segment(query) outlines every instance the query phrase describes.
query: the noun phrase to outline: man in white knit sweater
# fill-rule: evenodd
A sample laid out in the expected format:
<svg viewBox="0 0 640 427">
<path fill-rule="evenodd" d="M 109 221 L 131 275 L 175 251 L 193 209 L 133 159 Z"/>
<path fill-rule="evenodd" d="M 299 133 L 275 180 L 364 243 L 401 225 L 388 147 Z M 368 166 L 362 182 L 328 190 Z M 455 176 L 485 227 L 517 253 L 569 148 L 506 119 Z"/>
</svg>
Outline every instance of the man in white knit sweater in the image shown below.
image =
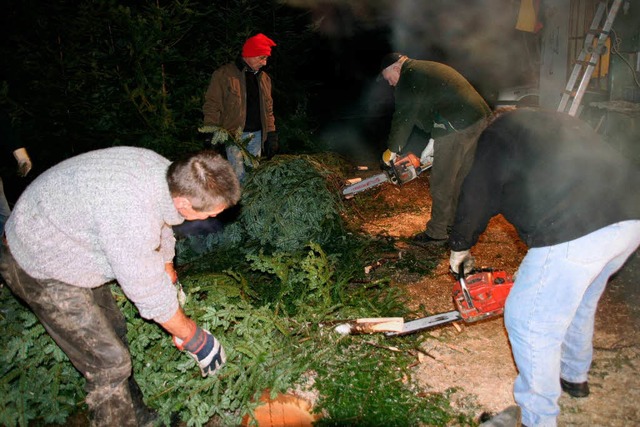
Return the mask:
<svg viewBox="0 0 640 427">
<path fill-rule="evenodd" d="M 225 361 L 224 350 L 216 339 L 184 314 L 178 303 L 176 286 L 177 275 L 172 263 L 175 243 L 171 227 L 184 221 L 212 217 L 238 202 L 240 195 L 239 183 L 229 163 L 213 151 L 200 152 L 173 163 L 150 150 L 130 147 L 115 147 L 86 153 L 62 162 L 42 174 L 21 195 L 7 223 L 1 253 L 0 272 L 11 290 L 29 305 L 51 335 L 86 379 L 87 403 L 92 415 L 92 425 L 116 426 L 132 426 L 144 424 L 146 414 L 139 389 L 133 380 L 126 336 L 126 323 L 111 294 L 108 283 L 116 279 L 125 294 L 137 307 L 142 317 L 157 322 L 173 336 L 176 346 L 195 358 L 204 376 L 213 374 Z"/>
</svg>

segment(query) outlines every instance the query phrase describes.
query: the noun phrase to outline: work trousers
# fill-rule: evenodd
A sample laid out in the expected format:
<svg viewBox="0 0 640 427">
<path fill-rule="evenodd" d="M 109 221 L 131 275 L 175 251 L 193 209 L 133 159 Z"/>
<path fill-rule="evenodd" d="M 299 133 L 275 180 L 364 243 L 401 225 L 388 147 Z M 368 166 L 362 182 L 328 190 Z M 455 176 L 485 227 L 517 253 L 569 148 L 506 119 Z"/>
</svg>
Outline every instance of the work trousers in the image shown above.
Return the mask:
<svg viewBox="0 0 640 427">
<path fill-rule="evenodd" d="M 132 376 L 132 365 L 126 337 L 126 320 L 116 304 L 108 283 L 94 289 L 76 287 L 54 280 L 33 279 L 17 264 L 5 242 L 1 246 L 0 261 L 0 272 L 9 288 L 30 307 L 53 339 L 69 358 L 72 363 L 86 379 L 86 402 L 91 413 L 91 426 L 137 426 L 136 413 L 132 399 L 132 394 L 136 401 L 136 406 L 144 406 L 141 393 Z"/>
<path fill-rule="evenodd" d="M 426 226 L 426 234 L 430 237 L 436 239 L 446 239 L 448 235 L 448 228 L 453 226 L 456 208 L 462 184 L 473 163 L 478 136 L 484 126 L 483 120 L 461 131 L 453 132 L 443 137 L 436 138 L 434 144 L 433 164 L 429 178 L 432 203 L 431 216 Z"/>
<path fill-rule="evenodd" d="M 514 384 L 514 398 L 522 410 L 522 423 L 528 426 L 556 427 L 559 410 L 558 400 L 561 393 L 560 378 L 570 382 L 580 383 L 587 381 L 593 353 L 592 342 L 597 304 L 611 275 L 617 271 L 640 244 L 640 220 L 617 223 L 603 228 L 577 239 L 552 246 L 530 249 L 519 267 L 514 285 L 506 302 L 504 319 L 514 357 L 519 373 Z"/>
</svg>

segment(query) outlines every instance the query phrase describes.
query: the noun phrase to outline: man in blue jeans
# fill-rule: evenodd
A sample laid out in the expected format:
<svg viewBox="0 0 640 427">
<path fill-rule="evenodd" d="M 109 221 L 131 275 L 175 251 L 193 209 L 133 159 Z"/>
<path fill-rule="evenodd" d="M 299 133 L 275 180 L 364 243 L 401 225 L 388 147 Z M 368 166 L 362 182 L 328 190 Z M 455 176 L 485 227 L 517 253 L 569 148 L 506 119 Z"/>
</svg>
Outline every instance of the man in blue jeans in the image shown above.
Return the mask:
<svg viewBox="0 0 640 427">
<path fill-rule="evenodd" d="M 619 269 L 640 244 L 640 169 L 610 147 L 584 122 L 567 114 L 523 109 L 496 114 L 479 137 L 473 165 L 463 184 L 450 241 L 452 271 L 457 272 L 461 263 L 467 272 L 473 264 L 470 250 L 493 216 L 501 214 L 513 225 L 529 250 L 518 269 L 514 286 L 506 302 L 505 322 L 514 358 L 519 372 L 514 385 L 514 396 L 522 415 L 522 426 L 555 426 L 559 411 L 558 400 L 562 391 L 577 398 L 589 395 L 588 374 L 592 359 L 592 342 L 597 304 L 610 276 Z M 506 412 L 485 424 L 489 426 L 518 425 L 514 412 Z"/>
</svg>

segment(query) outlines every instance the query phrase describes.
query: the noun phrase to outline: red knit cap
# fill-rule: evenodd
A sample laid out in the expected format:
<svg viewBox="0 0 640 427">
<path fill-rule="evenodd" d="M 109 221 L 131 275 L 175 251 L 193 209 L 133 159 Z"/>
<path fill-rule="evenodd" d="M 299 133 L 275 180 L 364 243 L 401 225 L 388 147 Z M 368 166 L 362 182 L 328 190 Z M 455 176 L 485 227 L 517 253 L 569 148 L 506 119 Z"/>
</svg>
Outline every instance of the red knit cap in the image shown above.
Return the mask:
<svg viewBox="0 0 640 427">
<path fill-rule="evenodd" d="M 276 45 L 276 43 L 263 34 L 261 33 L 247 39 L 242 49 L 242 57 L 271 56 L 271 47 Z"/>
</svg>

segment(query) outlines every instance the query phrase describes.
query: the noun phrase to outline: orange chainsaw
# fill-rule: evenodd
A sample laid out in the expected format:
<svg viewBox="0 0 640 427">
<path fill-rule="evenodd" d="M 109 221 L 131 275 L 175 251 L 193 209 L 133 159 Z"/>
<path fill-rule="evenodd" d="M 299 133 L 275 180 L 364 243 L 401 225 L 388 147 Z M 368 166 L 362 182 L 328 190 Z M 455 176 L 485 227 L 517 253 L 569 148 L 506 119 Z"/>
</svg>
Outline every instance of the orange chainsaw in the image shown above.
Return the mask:
<svg viewBox="0 0 640 427">
<path fill-rule="evenodd" d="M 512 278 L 504 271 L 496 271 L 492 269 L 485 269 L 475 270 L 465 278 L 461 266 L 457 281 L 453 287 L 452 294 L 455 310 L 418 319 L 404 323 L 401 332 L 386 332 L 385 336 L 398 336 L 410 334 L 437 326 L 461 320 L 470 323 L 501 315 L 504 311 L 504 306 L 509 293 L 514 283 Z"/>
<path fill-rule="evenodd" d="M 414 179 L 424 171 L 430 168 L 432 164 L 422 165 L 419 158 L 411 152 L 407 154 L 397 157 L 395 161 L 382 173 L 372 176 L 361 181 L 347 186 L 343 189 L 342 194 L 347 198 L 352 197 L 356 194 L 382 184 L 386 182 L 390 182 L 396 185 L 402 185 Z"/>
</svg>

